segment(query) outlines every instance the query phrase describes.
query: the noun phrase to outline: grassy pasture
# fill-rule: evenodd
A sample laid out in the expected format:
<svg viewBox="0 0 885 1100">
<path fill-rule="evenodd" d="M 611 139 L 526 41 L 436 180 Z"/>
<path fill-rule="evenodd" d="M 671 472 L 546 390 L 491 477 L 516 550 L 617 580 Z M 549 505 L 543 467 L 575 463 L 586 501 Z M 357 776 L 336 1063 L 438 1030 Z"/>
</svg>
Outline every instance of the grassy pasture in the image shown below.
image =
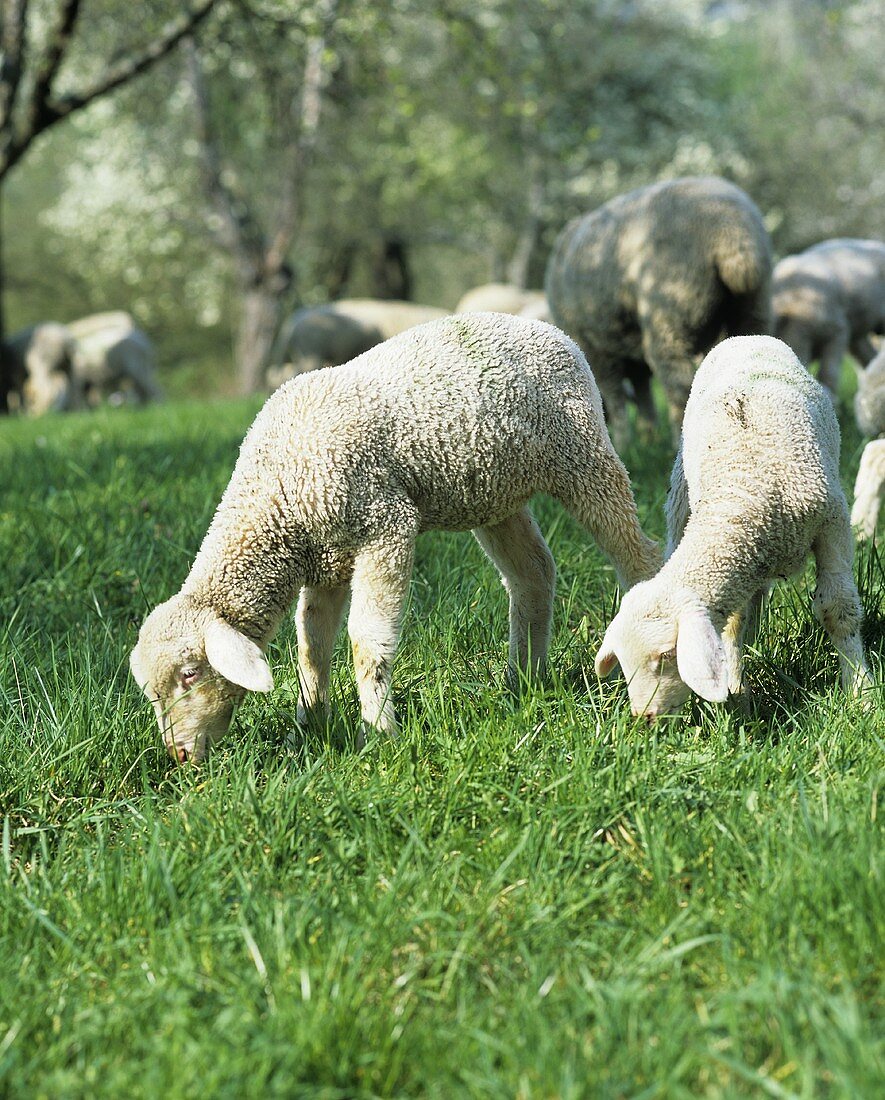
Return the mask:
<svg viewBox="0 0 885 1100">
<path fill-rule="evenodd" d="M 836 659 L 810 613 L 811 574 L 778 588 L 748 667 L 759 713 L 695 704 L 654 729 L 630 718 L 623 681 L 596 683 L 592 657 L 615 603 L 614 573 L 579 527 L 549 500 L 535 509 L 560 567 L 551 673 L 517 702 L 503 693 L 507 604 L 495 574 L 468 535 L 428 535 L 421 542 L 395 681 L 403 736 L 355 751 L 356 699 L 343 638 L 332 683 L 341 716 L 326 736 L 295 733 L 294 632 L 285 628 L 271 649 L 278 687 L 271 697 L 247 700 L 226 743 L 201 768 L 175 768 L 162 750 L 151 713 L 128 676 L 127 656 L 145 610 L 177 589 L 201 539 L 257 403 L 229 402 L 0 423 L 0 1094 L 20 1097 L 367 1096 L 636 1097 L 871 1097 L 883 1095 L 881 779 L 885 700 L 866 713 L 836 690 Z M 661 443 L 638 445 L 627 456 L 646 528 L 659 536 L 671 452 Z M 882 561 L 867 547 L 857 557 L 872 663 L 882 677 L 885 583 Z M 842 467 L 850 489 L 861 447 L 846 425 Z"/>
</svg>

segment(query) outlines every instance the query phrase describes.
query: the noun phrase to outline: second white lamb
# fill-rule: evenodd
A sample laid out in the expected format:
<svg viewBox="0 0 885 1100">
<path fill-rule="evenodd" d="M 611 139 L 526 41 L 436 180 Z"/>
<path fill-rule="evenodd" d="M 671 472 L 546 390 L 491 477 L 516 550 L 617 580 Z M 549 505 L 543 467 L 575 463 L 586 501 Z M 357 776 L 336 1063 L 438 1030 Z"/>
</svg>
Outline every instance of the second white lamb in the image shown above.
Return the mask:
<svg viewBox="0 0 885 1100">
<path fill-rule="evenodd" d="M 818 568 L 813 610 L 838 651 L 843 688 L 856 694 L 871 683 L 860 639 L 861 606 L 853 575 L 854 542 L 839 474 L 840 434 L 830 398 L 783 342 L 765 335 L 726 339 L 708 354 L 696 374 L 689 398 L 667 504 L 668 558 L 657 576 L 627 591 L 596 656 L 596 673 L 603 678 L 619 662 L 626 678 L 633 714 L 654 717 L 675 711 L 693 691 L 706 700 L 720 702 L 741 689 L 743 632 L 748 621 L 756 629 L 764 595 L 774 580 L 798 572 L 812 551 Z"/>
</svg>

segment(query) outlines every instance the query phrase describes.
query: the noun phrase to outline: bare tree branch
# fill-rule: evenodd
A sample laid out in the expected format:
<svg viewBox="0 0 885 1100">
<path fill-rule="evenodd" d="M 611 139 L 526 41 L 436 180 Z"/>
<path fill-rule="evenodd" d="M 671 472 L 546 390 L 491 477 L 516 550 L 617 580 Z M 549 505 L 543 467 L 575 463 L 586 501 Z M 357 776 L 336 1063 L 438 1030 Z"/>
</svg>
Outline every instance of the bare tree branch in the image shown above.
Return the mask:
<svg viewBox="0 0 885 1100">
<path fill-rule="evenodd" d="M 4 61 L 6 66 L 6 38 L 16 49 L 10 55 L 10 85 L 5 84 L 0 92 L 5 98 L 5 115 L 0 115 L 0 181 L 22 157 L 36 136 L 81 108 L 131 80 L 165 56 L 209 14 L 218 0 L 202 0 L 192 9 L 166 26 L 156 39 L 138 53 L 133 53 L 110 66 L 100 78 L 80 91 L 54 98 L 51 87 L 65 56 L 79 12 L 81 0 L 61 0 L 58 19 L 43 57 L 36 68 L 32 92 L 23 113 L 15 117 L 15 95 L 19 88 L 24 62 L 24 38 L 26 31 L 27 0 L 5 0 L 3 29 Z"/>
<path fill-rule="evenodd" d="M 0 57 L 0 133 L 6 129 L 21 79 L 23 71 L 22 61 L 25 47 L 28 0 L 3 0 L 3 20 L 0 32 L 0 49 L 3 53 Z"/>
<path fill-rule="evenodd" d="M 46 105 L 55 122 L 129 81 L 164 57 L 206 17 L 218 0 L 200 0 L 196 7 L 165 27 L 155 41 L 151 43 L 139 54 L 135 54 L 123 59 L 111 67 L 94 84 L 79 92 L 62 97 Z"/>
<path fill-rule="evenodd" d="M 33 135 L 40 131 L 40 123 L 51 95 L 52 85 L 69 46 L 71 37 L 79 15 L 81 0 L 61 0 L 57 13 L 56 23 L 52 30 L 42 58 L 36 66 L 22 131 Z"/>
</svg>

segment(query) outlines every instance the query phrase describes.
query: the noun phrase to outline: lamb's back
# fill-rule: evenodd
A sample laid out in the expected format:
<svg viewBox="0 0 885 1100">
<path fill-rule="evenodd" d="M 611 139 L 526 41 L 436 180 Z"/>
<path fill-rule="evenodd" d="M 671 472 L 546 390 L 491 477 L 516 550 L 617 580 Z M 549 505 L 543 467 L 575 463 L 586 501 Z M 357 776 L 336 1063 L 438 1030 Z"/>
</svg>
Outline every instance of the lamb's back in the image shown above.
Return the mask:
<svg viewBox="0 0 885 1100">
<path fill-rule="evenodd" d="M 547 323 L 498 314 L 464 314 L 414 328 L 362 354 L 348 364 L 292 379 L 271 396 L 246 438 L 238 465 L 243 479 L 279 479 L 286 488 L 288 504 L 305 512 L 305 520 L 318 513 L 348 524 L 360 509 L 406 500 L 419 512 L 422 527 L 469 527 L 511 514 L 535 492 L 544 489 L 562 466 L 576 462 L 594 424 L 602 432 L 602 410 L 595 384 L 580 351 L 563 333 Z"/>
<path fill-rule="evenodd" d="M 831 400 L 786 345 L 772 337 L 737 337 L 722 342 L 708 354 L 697 373 L 687 405 L 683 429 L 683 461 L 692 501 L 736 494 L 776 504 L 782 510 L 801 513 L 821 507 L 838 485 L 839 431 Z"/>
</svg>

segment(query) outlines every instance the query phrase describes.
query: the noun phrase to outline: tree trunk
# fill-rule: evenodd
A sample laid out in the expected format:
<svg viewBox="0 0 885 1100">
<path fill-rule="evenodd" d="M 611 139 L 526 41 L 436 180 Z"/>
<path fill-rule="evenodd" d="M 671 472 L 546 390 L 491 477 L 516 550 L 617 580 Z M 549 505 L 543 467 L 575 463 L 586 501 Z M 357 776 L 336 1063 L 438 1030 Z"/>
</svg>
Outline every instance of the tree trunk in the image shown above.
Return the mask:
<svg viewBox="0 0 885 1100">
<path fill-rule="evenodd" d="M 351 277 L 354 263 L 358 250 L 356 242 L 351 239 L 333 253 L 332 257 L 328 264 L 328 273 L 321 281 L 326 287 L 329 298 L 332 302 L 345 296 L 345 292 Z"/>
<path fill-rule="evenodd" d="M 412 279 L 406 243 L 400 237 L 384 235 L 373 250 L 372 267 L 372 274 L 374 289 L 374 296 L 381 299 L 410 300 L 412 296 Z"/>
<path fill-rule="evenodd" d="M 528 193 L 526 214 L 521 231 L 507 270 L 508 281 L 514 285 L 523 289 L 527 289 L 534 254 L 538 244 L 541 226 L 541 212 L 543 204 L 544 189 L 541 163 L 537 155 L 531 154 L 526 167 L 530 181 Z"/>
<path fill-rule="evenodd" d="M 12 387 L 13 366 L 5 342 L 6 331 L 4 303 L 4 277 L 5 271 L 3 249 L 4 240 L 3 207 L 3 184 L 0 180 L 0 415 L 8 412 L 9 406 L 9 394 Z"/>
<path fill-rule="evenodd" d="M 280 322 L 282 308 L 280 295 L 277 289 L 262 282 L 248 288 L 242 292 L 240 316 L 235 343 L 235 358 L 241 393 L 251 394 L 261 390 L 265 384 L 265 373 L 269 365 L 276 335 Z"/>
</svg>

